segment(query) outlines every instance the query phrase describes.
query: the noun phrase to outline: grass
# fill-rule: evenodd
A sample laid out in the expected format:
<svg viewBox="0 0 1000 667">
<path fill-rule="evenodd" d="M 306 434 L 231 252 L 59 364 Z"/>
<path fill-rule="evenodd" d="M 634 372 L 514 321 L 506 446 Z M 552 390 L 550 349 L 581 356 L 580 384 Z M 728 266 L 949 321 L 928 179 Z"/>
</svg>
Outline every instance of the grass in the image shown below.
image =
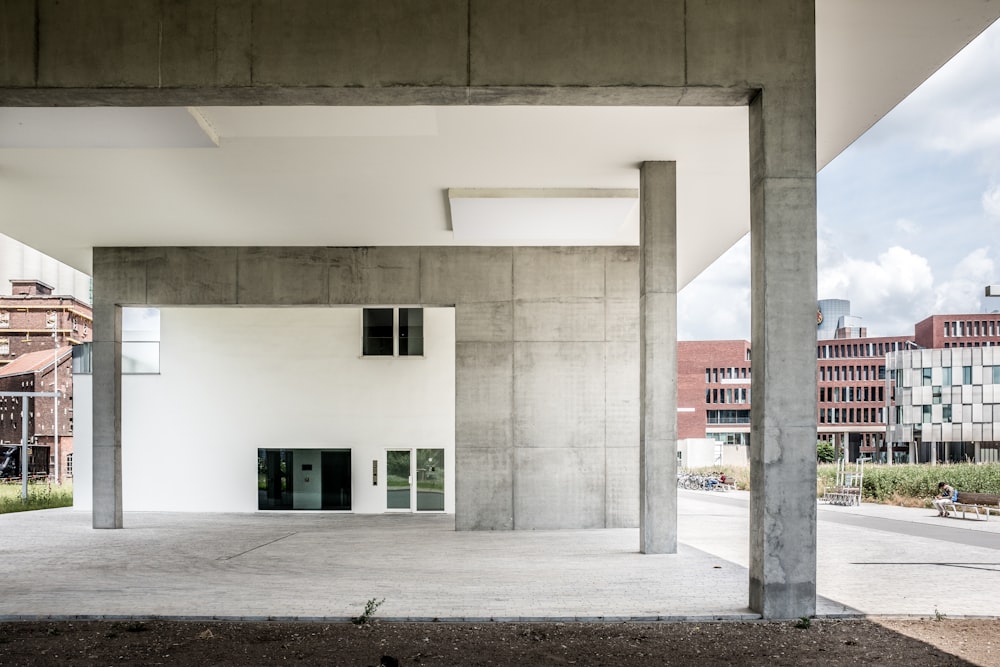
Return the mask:
<svg viewBox="0 0 1000 667">
<path fill-rule="evenodd" d="M 866 463 L 864 467 L 863 492 L 864 501 L 911 507 L 931 507 L 930 501 L 936 495 L 938 482 L 944 480 L 962 492 L 1000 494 L 1000 463 L 921 464 L 899 464 L 891 465 Z M 691 473 L 705 473 L 723 471 L 733 480 L 737 489 L 746 490 L 750 489 L 749 468 L 736 466 L 716 466 L 717 467 L 691 469 Z M 816 491 L 818 498 L 836 485 L 836 464 L 818 464 L 817 469 Z M 854 466 L 850 464 L 847 472 L 854 472 Z"/>
<path fill-rule="evenodd" d="M 0 483 L 0 513 L 5 513 L 73 506 L 73 486 L 71 480 L 57 486 L 48 482 L 29 482 L 28 491 L 28 497 L 26 501 L 21 498 L 22 487 L 20 483 Z"/>
</svg>

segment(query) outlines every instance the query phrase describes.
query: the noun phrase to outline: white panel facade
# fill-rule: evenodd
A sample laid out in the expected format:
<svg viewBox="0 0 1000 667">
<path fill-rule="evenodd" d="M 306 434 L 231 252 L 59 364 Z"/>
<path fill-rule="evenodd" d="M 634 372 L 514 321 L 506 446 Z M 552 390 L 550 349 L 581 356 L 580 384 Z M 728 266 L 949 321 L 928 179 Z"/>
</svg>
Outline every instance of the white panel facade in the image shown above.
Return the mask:
<svg viewBox="0 0 1000 667">
<path fill-rule="evenodd" d="M 386 450 L 424 448 L 445 450 L 445 512 L 454 512 L 455 324 L 454 308 L 424 309 L 424 357 L 361 357 L 362 310 L 357 308 L 162 308 L 159 374 L 123 376 L 122 425 L 123 506 L 126 511 L 214 511 L 249 512 L 258 510 L 258 449 L 351 450 L 351 511 L 358 513 L 380 513 L 386 510 Z M 298 453 L 294 466 L 296 502 L 311 506 L 319 460 L 317 451 L 309 482 Z M 77 443 L 79 461 L 89 460 L 89 441 Z M 77 506 L 89 505 L 91 493 L 81 491 L 78 480 Z M 373 485 L 373 461 L 379 471 Z"/>
</svg>

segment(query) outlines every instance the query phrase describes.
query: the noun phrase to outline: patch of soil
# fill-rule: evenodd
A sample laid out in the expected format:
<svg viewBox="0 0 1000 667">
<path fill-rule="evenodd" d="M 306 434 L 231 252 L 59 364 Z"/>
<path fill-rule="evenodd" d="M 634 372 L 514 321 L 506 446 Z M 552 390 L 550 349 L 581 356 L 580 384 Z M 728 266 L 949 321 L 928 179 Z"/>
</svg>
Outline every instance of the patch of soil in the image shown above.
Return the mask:
<svg viewBox="0 0 1000 667">
<path fill-rule="evenodd" d="M 275 664 L 279 662 L 355 666 L 384 666 L 643 665 L 784 666 L 903 665 L 907 667 L 1000 666 L 1000 620 L 929 619 L 873 622 L 865 620 L 814 620 L 806 622 L 621 623 L 416 623 L 374 622 L 363 625 L 314 623 L 133 621 L 0 622 L 0 665 L 110 665 L 129 664 L 190 666 Z"/>
</svg>

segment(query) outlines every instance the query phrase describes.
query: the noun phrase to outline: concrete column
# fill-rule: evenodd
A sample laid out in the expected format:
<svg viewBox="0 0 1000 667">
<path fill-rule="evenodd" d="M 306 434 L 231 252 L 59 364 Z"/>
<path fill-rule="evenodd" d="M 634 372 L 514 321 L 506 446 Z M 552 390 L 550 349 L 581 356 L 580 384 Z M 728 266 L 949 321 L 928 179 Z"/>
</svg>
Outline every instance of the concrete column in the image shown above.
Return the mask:
<svg viewBox="0 0 1000 667">
<path fill-rule="evenodd" d="M 643 162 L 640 173 L 640 459 L 640 552 L 649 554 L 677 552 L 677 257 L 676 198 L 676 162 Z"/>
<path fill-rule="evenodd" d="M 94 316 L 92 381 L 93 391 L 93 437 L 92 450 L 93 528 L 123 528 L 121 446 L 121 344 L 122 332 L 121 307 L 111 304 L 98 305 L 95 298 Z M 99 284 L 95 277 L 95 295 Z"/>
<path fill-rule="evenodd" d="M 815 93 L 808 81 L 762 89 L 750 106 L 751 226 L 752 260 L 752 370 L 750 544 L 750 608 L 768 618 L 794 618 L 814 615 L 816 606 L 816 463 L 817 414 L 815 332 L 817 288 L 815 154 Z"/>
</svg>

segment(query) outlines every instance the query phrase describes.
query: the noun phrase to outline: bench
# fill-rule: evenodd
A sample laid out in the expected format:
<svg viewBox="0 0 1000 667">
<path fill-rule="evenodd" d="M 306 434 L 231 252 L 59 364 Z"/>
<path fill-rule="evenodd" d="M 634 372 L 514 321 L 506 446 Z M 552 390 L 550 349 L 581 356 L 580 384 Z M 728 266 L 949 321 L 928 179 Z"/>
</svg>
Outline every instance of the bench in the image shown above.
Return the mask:
<svg viewBox="0 0 1000 667">
<path fill-rule="evenodd" d="M 832 505 L 853 506 L 860 506 L 861 502 L 861 489 L 858 487 L 844 486 L 837 486 L 833 491 L 825 492 L 823 499 Z"/>
<path fill-rule="evenodd" d="M 996 494 L 972 493 L 959 491 L 956 500 L 944 503 L 945 510 L 957 514 L 961 511 L 962 519 L 966 519 L 966 513 L 974 512 L 977 518 L 981 517 L 988 520 L 991 513 L 1000 515 L 1000 495 Z"/>
</svg>

